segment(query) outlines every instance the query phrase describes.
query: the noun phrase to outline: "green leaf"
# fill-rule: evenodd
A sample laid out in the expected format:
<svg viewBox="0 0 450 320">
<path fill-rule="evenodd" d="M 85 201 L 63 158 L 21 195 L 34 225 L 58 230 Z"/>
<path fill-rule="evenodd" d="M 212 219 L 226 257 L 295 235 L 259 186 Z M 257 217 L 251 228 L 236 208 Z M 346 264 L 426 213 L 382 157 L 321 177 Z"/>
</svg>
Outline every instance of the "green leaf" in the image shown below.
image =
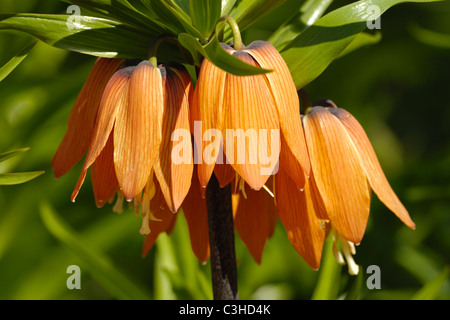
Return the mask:
<svg viewBox="0 0 450 320">
<path fill-rule="evenodd" d="M 249 75 L 255 75 L 270 72 L 270 70 L 268 70 L 253 66 L 248 64 L 228 53 L 223 48 L 215 36 L 207 45 L 203 46 L 193 36 L 183 33 L 179 35 L 178 39 L 181 44 L 194 55 L 197 52 L 210 61 L 215 65 L 228 73 L 240 76 Z"/>
<path fill-rule="evenodd" d="M 419 41 L 428 45 L 434 46 L 434 47 L 446 49 L 450 49 L 450 34 L 446 34 L 423 28 L 416 23 L 412 23 L 408 29 L 411 35 Z"/>
<path fill-rule="evenodd" d="M 437 298 L 440 290 L 449 276 L 450 269 L 447 267 L 437 276 L 432 280 L 424 285 L 412 298 L 412 300 L 433 300 Z"/>
<path fill-rule="evenodd" d="M 221 16 L 228 15 L 232 10 L 236 2 L 236 0 L 222 0 L 222 7 Z"/>
<path fill-rule="evenodd" d="M 40 208 L 40 214 L 45 226 L 51 234 L 74 252 L 83 262 L 95 279 L 107 290 L 114 296 L 119 299 L 134 300 L 138 300 L 149 299 L 149 295 L 138 286 L 132 282 L 117 269 L 114 266 L 108 257 L 100 251 L 93 247 L 91 243 L 87 242 L 68 225 L 54 210 L 48 203 L 41 203 Z"/>
<path fill-rule="evenodd" d="M 323 251 L 323 255 L 321 265 L 319 272 L 319 277 L 312 296 L 311 300 L 333 300 L 337 299 L 338 295 L 338 291 L 340 282 L 340 278 L 341 266 L 337 262 L 334 257 L 332 249 L 333 243 L 333 237 L 329 236 L 324 245 Z"/>
<path fill-rule="evenodd" d="M 374 34 L 371 34 L 363 32 L 359 34 L 358 34 L 352 42 L 340 53 L 339 58 L 340 58 L 356 50 L 366 46 L 372 45 L 377 43 L 382 39 L 382 35 L 380 31 Z"/>
<path fill-rule="evenodd" d="M 28 45 L 20 51 L 4 65 L 0 68 L 0 81 L 1 81 L 7 77 L 26 57 L 33 47 L 35 46 L 36 42 L 32 42 L 32 43 Z M 0 162 L 1 160 L 1 154 L 0 156 Z"/>
<path fill-rule="evenodd" d="M 0 154 L 0 162 L 2 162 L 17 155 L 18 154 L 23 153 L 29 150 L 31 148 L 20 148 L 22 149 L 17 149 L 5 152 Z"/>
<path fill-rule="evenodd" d="M 44 173 L 44 171 L 35 171 L 37 172 L 33 172 L 11 173 L 6 173 L 0 174 L 0 185 L 15 185 L 24 183 L 34 179 Z"/>
<path fill-rule="evenodd" d="M 79 21 L 73 20 L 70 29 L 68 26 L 70 15 L 24 14 L 0 14 L 0 29 L 7 29 L 25 32 L 50 45 L 59 48 L 102 57 L 147 58 L 148 53 L 147 50 L 152 37 L 151 35 L 143 33 L 139 30 L 114 21 L 101 18 L 82 16 L 78 17 Z"/>
<path fill-rule="evenodd" d="M 325 11 L 334 0 L 308 0 L 300 7 L 300 11 L 295 14 L 294 17 L 284 24 L 279 27 L 270 37 L 268 40 L 270 42 L 279 50 L 283 48 L 289 41 L 291 41 L 307 28 L 312 25 L 322 16 Z"/>
<path fill-rule="evenodd" d="M 190 34 L 199 39 L 202 43 L 206 43 L 206 40 L 203 36 L 192 24 L 191 18 L 182 10 L 177 6 L 175 6 L 170 2 L 166 0 L 142 0 L 143 4 L 148 8 L 150 12 L 153 12 L 152 19 L 156 19 L 161 21 L 170 28 L 174 35 L 178 35 L 183 32 L 186 32 Z"/>
<path fill-rule="evenodd" d="M 238 24 L 240 29 L 243 30 L 251 26 L 260 19 L 268 14 L 283 4 L 287 0 L 242 0 L 235 9 L 232 14 Z"/>
<path fill-rule="evenodd" d="M 356 37 L 361 32 L 366 28 L 368 21 L 372 21 L 380 16 L 373 11 L 371 6 L 378 6 L 380 15 L 394 5 L 404 2 L 433 2 L 437 0 L 363 0 L 337 9 L 329 13 L 320 19 L 313 25 L 307 29 L 286 46 L 281 53 L 291 71 L 297 89 L 302 88 L 319 76 L 328 66 L 331 62 L 338 58 L 344 50 Z"/>
<path fill-rule="evenodd" d="M 69 3 L 76 5 L 89 11 L 94 13 L 100 17 L 116 20 L 122 24 L 136 27 L 145 32 L 149 32 L 156 35 L 157 34 L 165 33 L 169 30 L 162 23 L 152 20 L 141 11 L 145 7 L 138 1 L 133 1 L 134 7 L 128 0 L 63 0 Z"/>
<path fill-rule="evenodd" d="M 201 1 L 195 0 L 190 0 L 190 15 L 192 19 L 193 26 L 199 30 L 205 37 L 208 37 L 214 29 L 217 22 L 221 15 L 222 0 L 205 0 Z"/>
</svg>

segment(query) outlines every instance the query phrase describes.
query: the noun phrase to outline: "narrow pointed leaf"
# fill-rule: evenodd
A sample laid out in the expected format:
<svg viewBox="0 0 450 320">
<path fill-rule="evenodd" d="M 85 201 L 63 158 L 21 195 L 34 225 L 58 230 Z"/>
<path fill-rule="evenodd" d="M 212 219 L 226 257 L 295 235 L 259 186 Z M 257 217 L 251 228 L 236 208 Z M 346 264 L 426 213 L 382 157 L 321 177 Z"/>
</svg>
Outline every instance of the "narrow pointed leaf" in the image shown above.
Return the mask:
<svg viewBox="0 0 450 320">
<path fill-rule="evenodd" d="M 77 17 L 78 21 L 73 22 L 72 28 L 68 27 L 70 15 L 25 14 L 0 14 L 0 30 L 5 29 L 21 31 L 27 33 L 44 42 L 55 47 L 59 48 L 102 57 L 106 57 L 147 58 L 149 41 L 153 35 L 132 27 L 127 26 L 115 21 L 101 18 L 82 16 Z"/>
<path fill-rule="evenodd" d="M 17 149 L 5 152 L 0 154 L 0 162 L 2 162 L 15 156 L 21 153 L 28 151 L 31 148 L 20 148 L 22 149 Z"/>
<path fill-rule="evenodd" d="M 380 15 L 394 5 L 404 2 L 432 2 L 437 0 L 363 0 L 348 5 L 335 10 L 324 16 L 294 39 L 283 49 L 282 55 L 288 64 L 295 82 L 297 89 L 302 88 L 320 75 L 328 66 L 333 61 L 338 58 L 342 51 L 354 40 L 356 36 L 366 28 L 368 21 L 374 20 L 378 17 L 370 7 L 373 6 L 378 6 Z"/>
<path fill-rule="evenodd" d="M 0 82 L 4 79 L 22 62 L 27 56 L 34 46 L 35 46 L 36 42 L 32 42 L 32 43 L 28 45 L 20 51 L 4 65 L 0 68 Z"/>
<path fill-rule="evenodd" d="M 114 297 L 120 299 L 131 300 L 145 300 L 149 299 L 149 294 L 138 285 L 134 283 L 115 267 L 109 257 L 99 250 L 95 248 L 72 229 L 47 202 L 40 205 L 40 214 L 45 226 L 51 234 L 80 258 L 87 269 L 98 282 Z"/>
<path fill-rule="evenodd" d="M 241 31 L 251 26 L 260 19 L 265 16 L 284 3 L 287 0 L 241 0 L 239 4 L 233 12 L 232 10 L 232 15 L 235 19 L 238 24 Z"/>
<path fill-rule="evenodd" d="M 214 29 L 217 22 L 221 15 L 222 0 L 205 0 L 201 1 L 195 0 L 190 0 L 190 17 L 191 15 L 193 25 L 204 35 L 208 37 Z"/>
<path fill-rule="evenodd" d="M 14 185 L 21 184 L 27 182 L 36 178 L 44 173 L 44 171 L 35 171 L 37 172 L 32 172 L 12 173 L 8 173 L 0 174 L 0 185 Z"/>
<path fill-rule="evenodd" d="M 225 51 L 215 36 L 206 46 L 202 46 L 195 37 L 185 33 L 179 35 L 178 39 L 181 44 L 193 54 L 197 52 L 209 60 L 215 65 L 228 73 L 236 75 L 252 75 L 261 74 L 269 72 L 268 70 L 250 65 L 234 57 Z"/>
</svg>

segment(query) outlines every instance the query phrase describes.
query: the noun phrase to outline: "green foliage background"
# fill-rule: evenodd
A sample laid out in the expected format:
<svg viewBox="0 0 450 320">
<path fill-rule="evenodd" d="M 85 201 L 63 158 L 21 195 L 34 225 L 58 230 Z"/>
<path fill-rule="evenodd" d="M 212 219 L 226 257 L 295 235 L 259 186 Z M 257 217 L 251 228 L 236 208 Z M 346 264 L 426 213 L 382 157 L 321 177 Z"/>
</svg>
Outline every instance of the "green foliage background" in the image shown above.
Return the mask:
<svg viewBox="0 0 450 320">
<path fill-rule="evenodd" d="M 359 277 L 348 276 L 346 267 L 337 266 L 327 246 L 321 271 L 312 271 L 290 245 L 282 225 L 278 225 L 273 238 L 267 243 L 261 266 L 255 263 L 236 235 L 238 267 L 239 295 L 241 299 L 340 299 L 450 299 L 450 285 L 448 271 L 450 260 L 450 104 L 448 97 L 450 86 L 450 2 L 446 1 L 431 4 L 401 4 L 387 11 L 381 18 L 381 41 L 353 52 L 337 60 L 317 79 L 305 88 L 313 100 L 326 97 L 350 112 L 361 122 L 372 141 L 389 181 L 409 211 L 417 226 L 415 231 L 409 230 L 374 197 L 367 231 L 355 258 L 362 271 Z M 0 172 L 46 170 L 45 174 L 26 184 L 0 187 L 0 299 L 211 299 L 209 265 L 198 264 L 190 249 L 186 224 L 181 214 L 171 237 L 161 236 L 156 246 L 146 258 L 141 257 L 143 238 L 138 232 L 141 220 L 130 211 L 117 216 L 109 205 L 97 210 L 89 182 L 83 187 L 75 204 L 69 198 L 81 168 L 80 164 L 59 180 L 54 179 L 50 165 L 51 159 L 64 134 L 70 110 L 95 58 L 58 49 L 38 43 L 26 60 L 8 77 L 0 83 L 0 152 L 23 147 L 32 147 L 28 152 L 0 164 Z M 292 10 L 297 10 L 302 1 L 291 0 L 244 32 L 244 42 L 267 38 L 273 27 L 284 22 Z M 1 0 L 0 13 L 20 12 L 65 13 L 68 5 L 54 0 Z M 31 41 L 30 37 L 17 32 L 1 31 L 0 36 L 0 66 Z M 66 268 L 71 265 L 79 265 L 82 271 L 81 290 L 68 290 Z M 377 264 L 381 270 L 381 290 L 368 290 L 366 268 Z M 327 11 L 343 5 L 345 1 L 337 1 Z"/>
</svg>

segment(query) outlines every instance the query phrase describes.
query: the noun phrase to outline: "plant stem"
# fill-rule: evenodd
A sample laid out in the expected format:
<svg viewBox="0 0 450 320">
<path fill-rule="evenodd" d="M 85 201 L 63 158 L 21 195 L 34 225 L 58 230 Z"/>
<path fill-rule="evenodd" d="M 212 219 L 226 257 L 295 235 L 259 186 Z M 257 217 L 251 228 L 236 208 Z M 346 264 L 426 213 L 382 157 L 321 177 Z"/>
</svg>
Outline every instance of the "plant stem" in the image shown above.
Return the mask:
<svg viewBox="0 0 450 320">
<path fill-rule="evenodd" d="M 243 44 L 241 35 L 238 24 L 237 23 L 232 17 L 228 15 L 225 15 L 220 18 L 216 27 L 216 34 L 220 35 L 223 29 L 223 25 L 220 24 L 223 22 L 227 22 L 230 27 L 232 31 L 233 35 L 233 45 L 234 49 L 238 51 L 243 49 L 244 45 Z"/>
<path fill-rule="evenodd" d="M 208 216 L 209 236 L 211 256 L 211 268 L 213 291 L 214 300 L 237 300 L 237 275 L 234 236 L 234 229 L 231 198 L 231 185 L 221 188 L 217 179 L 213 173 L 208 185 L 206 192 L 206 197 Z"/>
</svg>

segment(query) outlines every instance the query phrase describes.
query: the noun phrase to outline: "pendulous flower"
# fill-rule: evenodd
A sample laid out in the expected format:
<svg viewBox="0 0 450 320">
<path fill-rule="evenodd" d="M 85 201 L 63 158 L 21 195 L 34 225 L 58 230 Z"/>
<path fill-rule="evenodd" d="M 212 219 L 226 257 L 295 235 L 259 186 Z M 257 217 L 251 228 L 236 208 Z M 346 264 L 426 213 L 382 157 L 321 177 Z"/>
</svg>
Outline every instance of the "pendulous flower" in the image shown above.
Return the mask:
<svg viewBox="0 0 450 320">
<path fill-rule="evenodd" d="M 282 57 L 270 43 L 262 41 L 257 41 L 237 51 L 226 45 L 222 45 L 225 50 L 248 64 L 270 70 L 267 74 L 250 76 L 236 76 L 223 71 L 206 59 L 202 63 L 193 99 L 191 115 L 194 122 L 200 123 L 202 129 L 194 132 L 196 161 L 199 165 L 198 173 L 201 187 L 205 188 L 214 170 L 221 186 L 228 185 L 238 174 L 253 190 L 259 190 L 277 169 L 279 155 L 289 151 L 293 156 L 293 161 L 300 164 L 299 167 L 302 173 L 309 174 L 310 166 L 304 135 L 298 115 L 299 107 L 297 92 L 289 70 Z M 293 174 L 292 178 L 300 188 L 304 186 L 304 174 Z M 292 171 L 288 166 L 286 169 L 291 175 Z"/>
<path fill-rule="evenodd" d="M 164 199 L 166 207 L 173 212 L 177 211 L 189 191 L 193 171 L 192 148 L 185 148 L 187 161 L 175 164 L 170 157 L 175 144 L 172 140 L 172 133 L 178 129 L 189 131 L 189 99 L 192 86 L 188 72 L 182 66 L 154 66 L 150 61 L 142 61 L 136 66 L 123 67 L 112 74 L 107 74 L 102 77 L 104 88 L 97 84 L 98 89 L 89 91 L 89 81 L 85 85 L 87 93 L 82 92 L 81 96 L 88 100 L 97 99 L 99 106 L 95 115 L 86 157 L 80 176 L 71 198 L 74 202 L 85 179 L 88 169 L 92 167 L 91 176 L 96 204 L 100 207 L 113 198 L 116 193 L 118 201 L 115 207 L 116 211 L 121 211 L 121 202 L 125 199 L 130 202 L 134 200 L 137 212 L 142 207 L 143 222 L 142 233 L 149 233 L 148 222 L 153 217 L 149 203 L 159 189 Z M 61 167 L 66 168 L 59 151 L 54 162 L 55 172 L 62 173 Z M 78 115 L 78 134 L 83 135 L 83 117 Z M 71 135 L 75 134 L 74 129 L 70 129 Z M 182 141 L 191 145 L 190 137 L 188 141 Z M 63 141 L 62 151 L 67 143 Z M 99 92 L 103 93 L 99 101 Z M 86 125 L 92 125 L 90 120 Z M 109 76 L 108 81 L 103 78 Z"/>
<path fill-rule="evenodd" d="M 335 107 L 330 101 L 327 107 L 318 106 L 312 107 L 302 120 L 312 168 L 311 174 L 308 185 L 314 190 L 312 198 L 316 208 L 315 212 L 318 219 L 324 222 L 326 227 L 329 223 L 334 234 L 335 241 L 339 240 L 351 273 L 355 275 L 358 271 L 357 265 L 353 262 L 352 256 L 355 252 L 354 245 L 360 243 L 365 232 L 370 210 L 371 191 L 373 190 L 380 200 L 404 223 L 414 230 L 415 225 L 405 208 L 392 189 L 379 163 L 374 150 L 364 130 L 357 120 L 349 113 L 343 109 Z M 335 254 L 340 262 L 344 260 L 334 247 Z"/>
</svg>

